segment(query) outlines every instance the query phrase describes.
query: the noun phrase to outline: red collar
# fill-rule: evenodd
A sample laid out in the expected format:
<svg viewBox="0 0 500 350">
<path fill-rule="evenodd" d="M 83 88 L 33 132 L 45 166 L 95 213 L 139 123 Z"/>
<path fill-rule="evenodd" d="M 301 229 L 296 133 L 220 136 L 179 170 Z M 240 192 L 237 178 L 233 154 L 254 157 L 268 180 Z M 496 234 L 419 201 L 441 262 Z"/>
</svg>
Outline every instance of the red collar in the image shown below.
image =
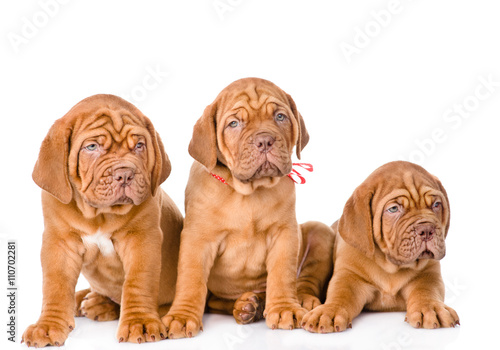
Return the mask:
<svg viewBox="0 0 500 350">
<path fill-rule="evenodd" d="M 213 173 L 210 173 L 214 178 L 220 181 L 224 184 L 228 185 L 228 183 L 221 177 Z"/>
<path fill-rule="evenodd" d="M 292 172 L 291 172 L 287 175 L 291 180 L 297 184 L 304 184 L 306 181 L 304 177 L 295 169 L 292 168 Z M 310 172 L 313 172 L 313 168 L 312 164 L 308 163 L 294 163 L 291 165 L 300 167 Z M 225 180 L 225 179 L 220 176 L 213 173 L 210 173 L 214 178 L 218 180 L 224 184 L 228 185 L 228 184 Z M 297 177 L 299 181 L 296 180 Z"/>
</svg>

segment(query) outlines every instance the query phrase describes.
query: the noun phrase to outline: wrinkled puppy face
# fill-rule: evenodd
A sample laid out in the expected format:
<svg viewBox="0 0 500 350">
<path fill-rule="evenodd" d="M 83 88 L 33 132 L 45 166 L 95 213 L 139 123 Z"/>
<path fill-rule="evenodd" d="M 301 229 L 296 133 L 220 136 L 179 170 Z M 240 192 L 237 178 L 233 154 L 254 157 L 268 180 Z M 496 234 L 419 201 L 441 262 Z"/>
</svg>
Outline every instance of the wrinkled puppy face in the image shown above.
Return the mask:
<svg viewBox="0 0 500 350">
<path fill-rule="evenodd" d="M 387 197 L 391 198 L 383 205 L 381 235 L 383 241 L 380 245 L 386 253 L 388 260 L 398 265 L 410 263 L 419 259 L 442 259 L 445 254 L 445 245 L 446 227 L 448 220 L 448 204 L 445 194 L 421 181 L 414 181 L 410 174 L 405 174 L 404 181 L 405 187 L 395 191 Z"/>
<path fill-rule="evenodd" d="M 294 145 L 296 148 L 297 156 L 300 160 L 300 152 L 308 142 L 309 137 L 302 118 L 296 107 L 292 98 L 272 82 L 257 78 L 243 78 L 232 83 L 222 90 L 213 103 L 207 106 L 203 114 L 196 123 L 193 130 L 193 135 L 189 147 L 189 153 L 210 171 L 215 168 L 217 164 L 222 164 L 230 170 L 234 179 L 245 185 L 262 178 L 271 179 L 290 173 L 292 164 L 291 157 Z"/>
<path fill-rule="evenodd" d="M 225 159 L 234 177 L 243 182 L 247 182 L 264 177 L 273 177 L 282 176 L 290 173 L 292 165 L 291 155 L 294 144 L 293 136 L 292 113 L 287 101 L 283 101 L 267 86 L 255 86 L 249 85 L 244 89 L 235 93 L 227 109 L 220 117 L 217 124 L 218 147 Z"/>
<path fill-rule="evenodd" d="M 76 104 L 66 115 L 55 121 L 41 145 L 39 156 L 33 171 L 33 179 L 43 189 L 66 205 L 75 199 L 80 206 L 81 202 L 96 210 L 85 211 L 88 216 L 96 215 L 100 212 L 123 214 L 134 205 L 138 205 L 151 195 L 155 195 L 158 186 L 168 177 L 171 167 L 160 138 L 148 118 L 141 113 L 135 106 L 117 96 L 101 94 L 89 97 Z"/>
<path fill-rule="evenodd" d="M 354 192 L 345 205 L 342 216 L 339 221 L 339 233 L 348 244 L 360 250 L 369 257 L 373 257 L 377 248 L 381 250 L 387 261 L 399 266 L 413 263 L 421 259 L 442 259 L 445 254 L 445 238 L 448 231 L 450 220 L 450 213 L 449 204 L 446 192 L 440 181 L 421 167 L 410 162 L 399 161 L 386 164 L 375 170 Z"/>
<path fill-rule="evenodd" d="M 151 185 L 150 176 L 153 160 L 150 150 L 151 139 L 147 130 L 139 120 L 125 111 L 111 110 L 104 114 L 94 117 L 92 122 L 85 126 L 83 131 L 76 137 L 74 146 L 78 154 L 75 182 L 79 185 L 78 189 L 84 201 L 92 207 L 99 208 L 125 204 L 132 204 L 137 205 L 144 201 L 151 192 Z"/>
</svg>

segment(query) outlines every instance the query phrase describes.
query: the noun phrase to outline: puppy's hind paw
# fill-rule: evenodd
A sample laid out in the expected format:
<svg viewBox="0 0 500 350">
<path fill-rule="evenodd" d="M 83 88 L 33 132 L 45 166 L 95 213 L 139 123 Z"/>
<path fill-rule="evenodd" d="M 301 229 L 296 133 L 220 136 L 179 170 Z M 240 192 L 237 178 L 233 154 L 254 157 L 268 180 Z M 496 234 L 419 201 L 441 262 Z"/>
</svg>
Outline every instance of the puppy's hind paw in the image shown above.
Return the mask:
<svg viewBox="0 0 500 350">
<path fill-rule="evenodd" d="M 235 319 L 238 324 L 246 324 L 258 321 L 263 318 L 263 314 L 265 303 L 256 293 L 251 292 L 247 292 L 237 299 L 234 305 L 233 314 Z"/>
</svg>

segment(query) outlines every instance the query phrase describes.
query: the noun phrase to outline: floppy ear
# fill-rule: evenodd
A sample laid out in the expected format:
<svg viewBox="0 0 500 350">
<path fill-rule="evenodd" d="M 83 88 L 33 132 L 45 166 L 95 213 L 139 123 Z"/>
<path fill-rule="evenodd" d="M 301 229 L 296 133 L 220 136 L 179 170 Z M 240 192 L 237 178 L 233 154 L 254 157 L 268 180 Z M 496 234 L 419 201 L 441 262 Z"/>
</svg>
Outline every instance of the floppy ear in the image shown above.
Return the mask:
<svg viewBox="0 0 500 350">
<path fill-rule="evenodd" d="M 372 257 L 375 251 L 375 246 L 373 236 L 373 217 L 371 207 L 371 203 L 373 196 L 373 192 L 358 187 L 354 192 L 347 202 L 344 208 L 343 213 L 339 221 L 338 229 L 341 236 L 345 242 L 361 251 L 366 255 Z"/>
<path fill-rule="evenodd" d="M 53 125 L 46 136 L 41 146 L 38 158 L 33 170 L 32 177 L 35 183 L 44 190 L 48 192 L 66 205 L 72 200 L 73 192 L 69 179 L 68 166 L 68 159 L 70 146 L 71 128 L 66 121 L 59 119 Z"/>
<path fill-rule="evenodd" d="M 446 221 L 445 232 L 445 237 L 447 236 L 450 225 L 450 218 L 451 214 L 450 205 L 446 190 L 440 181 L 437 177 L 433 175 L 434 180 L 435 180 L 440 191 L 441 192 L 442 192 L 444 196 L 444 200 L 446 201 L 446 214 L 445 212 L 447 223 Z"/>
<path fill-rule="evenodd" d="M 309 135 L 305 126 L 303 119 L 301 115 L 298 111 L 294 101 L 290 95 L 286 94 L 288 101 L 293 113 L 296 118 L 298 126 L 298 136 L 296 146 L 296 150 L 297 158 L 300 159 L 300 153 L 302 149 L 306 146 L 309 140 Z"/>
<path fill-rule="evenodd" d="M 155 163 L 152 171 L 151 178 L 151 191 L 153 196 L 155 195 L 158 188 L 168 177 L 171 171 L 171 164 L 167 155 L 164 149 L 164 146 L 160 137 L 153 127 L 151 122 L 147 118 L 147 128 L 151 135 L 155 154 Z"/>
<path fill-rule="evenodd" d="M 217 111 L 217 103 L 215 102 L 205 108 L 203 115 L 197 121 L 193 129 L 193 133 L 188 150 L 190 155 L 196 160 L 205 166 L 208 170 L 212 170 L 217 165 L 217 143 L 215 119 Z"/>
</svg>

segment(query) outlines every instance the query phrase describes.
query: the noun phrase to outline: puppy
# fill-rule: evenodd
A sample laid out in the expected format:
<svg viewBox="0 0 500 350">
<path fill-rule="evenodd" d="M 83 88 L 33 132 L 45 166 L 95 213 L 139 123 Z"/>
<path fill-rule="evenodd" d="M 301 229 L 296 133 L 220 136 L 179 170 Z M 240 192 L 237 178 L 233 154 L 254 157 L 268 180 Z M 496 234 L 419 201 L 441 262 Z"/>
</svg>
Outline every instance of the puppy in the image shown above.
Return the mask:
<svg viewBox="0 0 500 350">
<path fill-rule="evenodd" d="M 117 334 L 117 340 L 134 342 L 157 341 L 167 336 L 158 313 L 158 305 L 171 303 L 174 295 L 178 255 L 183 218 L 175 204 L 159 186 L 169 175 L 171 167 L 160 138 L 149 119 L 130 103 L 114 95 L 95 95 L 80 102 L 52 126 L 43 142 L 33 173 L 33 179 L 42 189 L 42 203 L 45 227 L 41 253 L 43 276 L 43 303 L 41 315 L 37 323 L 28 327 L 21 340 L 29 346 L 63 345 L 74 325 L 74 314 L 97 320 L 108 320 L 120 317 Z M 80 271 L 90 283 L 90 289 L 77 293 L 75 303 L 75 287 Z"/>
<path fill-rule="evenodd" d="M 445 241 L 450 223 L 450 208 L 446 192 L 440 181 L 421 167 L 408 162 L 399 161 L 386 164 L 373 172 L 354 192 L 346 204 L 341 219 L 332 226 L 336 234 L 334 256 L 334 273 L 328 287 L 326 302 L 310 312 L 303 318 L 302 327 L 311 332 L 325 333 L 344 330 L 352 326 L 352 321 L 363 309 L 375 311 L 406 311 L 406 321 L 416 328 L 454 327 L 460 323 L 456 311 L 444 304 L 444 284 L 441 277 L 439 260 L 445 256 Z"/>
<path fill-rule="evenodd" d="M 321 223 L 308 223 L 300 230 L 295 217 L 295 185 L 286 175 L 292 171 L 291 153 L 295 146 L 298 158 L 309 138 L 304 122 L 291 97 L 271 82 L 255 78 L 245 78 L 232 83 L 221 92 L 195 125 L 189 151 L 195 160 L 190 173 L 185 196 L 186 214 L 185 225 L 182 233 L 176 297 L 169 312 L 162 320 L 168 329 L 169 338 L 193 337 L 202 327 L 202 317 L 206 303 L 208 311 L 233 314 L 237 322 L 242 324 L 256 321 L 264 317 L 269 328 L 292 329 L 298 325 L 306 311 L 318 304 L 322 286 L 328 278 L 331 268 L 330 258 L 334 232 Z"/>
</svg>

